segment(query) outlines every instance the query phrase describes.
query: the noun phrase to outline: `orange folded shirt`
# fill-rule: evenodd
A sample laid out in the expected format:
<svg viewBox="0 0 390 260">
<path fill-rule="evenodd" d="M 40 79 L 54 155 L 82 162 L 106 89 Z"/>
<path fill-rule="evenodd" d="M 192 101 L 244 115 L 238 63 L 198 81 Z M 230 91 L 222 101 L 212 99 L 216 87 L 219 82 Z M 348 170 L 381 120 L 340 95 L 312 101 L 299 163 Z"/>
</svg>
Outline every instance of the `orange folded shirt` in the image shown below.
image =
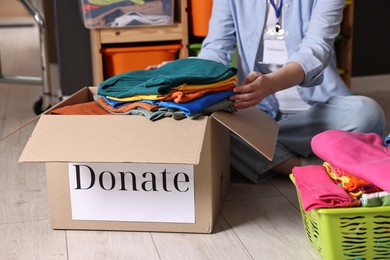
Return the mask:
<svg viewBox="0 0 390 260">
<path fill-rule="evenodd" d="M 94 101 L 90 101 L 90 102 L 83 103 L 61 107 L 53 110 L 48 114 L 59 115 L 105 115 L 110 114 L 109 112 L 104 109 L 98 104 Z"/>
</svg>

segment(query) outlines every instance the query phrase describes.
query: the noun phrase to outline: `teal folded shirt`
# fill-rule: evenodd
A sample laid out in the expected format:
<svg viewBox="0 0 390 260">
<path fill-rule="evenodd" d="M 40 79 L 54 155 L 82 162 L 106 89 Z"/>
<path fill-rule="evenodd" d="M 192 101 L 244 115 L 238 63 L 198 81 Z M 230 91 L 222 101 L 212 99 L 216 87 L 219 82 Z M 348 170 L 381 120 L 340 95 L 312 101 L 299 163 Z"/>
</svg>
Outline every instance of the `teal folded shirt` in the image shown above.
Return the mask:
<svg viewBox="0 0 390 260">
<path fill-rule="evenodd" d="M 136 95 L 149 94 L 161 95 L 168 94 L 172 88 L 176 87 L 185 83 L 192 85 L 212 84 L 229 78 L 237 74 L 237 69 L 214 61 L 196 58 L 183 58 L 168 63 L 160 68 L 153 70 L 138 70 L 128 72 L 114 76 L 102 82 L 98 88 L 98 94 L 104 96 L 110 96 L 120 98 L 128 97 Z"/>
</svg>

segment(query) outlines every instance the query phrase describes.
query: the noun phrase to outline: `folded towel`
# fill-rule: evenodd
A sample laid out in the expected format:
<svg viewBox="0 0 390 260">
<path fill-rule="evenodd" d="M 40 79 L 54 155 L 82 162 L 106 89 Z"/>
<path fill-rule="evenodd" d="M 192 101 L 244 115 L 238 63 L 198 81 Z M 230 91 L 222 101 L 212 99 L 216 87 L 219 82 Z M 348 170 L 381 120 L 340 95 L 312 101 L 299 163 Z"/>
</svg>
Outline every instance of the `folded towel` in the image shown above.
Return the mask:
<svg viewBox="0 0 390 260">
<path fill-rule="evenodd" d="M 311 144 L 313 152 L 320 158 L 334 166 L 339 168 L 347 172 L 352 175 L 359 177 L 375 185 L 383 190 L 390 192 L 390 155 L 388 149 L 383 144 L 382 138 L 378 135 L 374 133 L 370 133 L 348 132 L 340 130 L 328 130 L 313 137 Z"/>
<path fill-rule="evenodd" d="M 307 211 L 318 208 L 324 208 L 345 207 L 350 206 L 351 198 L 349 194 L 341 187 L 335 184 L 334 182 L 327 173 L 325 167 L 320 165 L 310 165 L 306 166 L 293 167 L 292 173 L 295 179 L 295 183 L 301 199 L 301 203 L 304 210 Z"/>
</svg>

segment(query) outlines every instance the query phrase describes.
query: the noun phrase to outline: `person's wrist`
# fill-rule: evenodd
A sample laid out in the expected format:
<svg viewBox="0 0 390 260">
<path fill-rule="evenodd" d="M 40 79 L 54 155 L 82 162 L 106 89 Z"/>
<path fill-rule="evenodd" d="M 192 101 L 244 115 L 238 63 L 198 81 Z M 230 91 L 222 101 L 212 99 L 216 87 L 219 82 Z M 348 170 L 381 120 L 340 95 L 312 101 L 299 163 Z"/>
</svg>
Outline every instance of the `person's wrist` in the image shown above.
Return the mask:
<svg viewBox="0 0 390 260">
<path fill-rule="evenodd" d="M 260 79 L 262 82 L 262 89 L 263 91 L 267 96 L 272 94 L 276 92 L 275 89 L 275 88 L 277 85 L 275 75 L 274 77 L 273 73 L 268 73 L 270 74 L 264 74 L 260 76 L 262 78 Z"/>
</svg>

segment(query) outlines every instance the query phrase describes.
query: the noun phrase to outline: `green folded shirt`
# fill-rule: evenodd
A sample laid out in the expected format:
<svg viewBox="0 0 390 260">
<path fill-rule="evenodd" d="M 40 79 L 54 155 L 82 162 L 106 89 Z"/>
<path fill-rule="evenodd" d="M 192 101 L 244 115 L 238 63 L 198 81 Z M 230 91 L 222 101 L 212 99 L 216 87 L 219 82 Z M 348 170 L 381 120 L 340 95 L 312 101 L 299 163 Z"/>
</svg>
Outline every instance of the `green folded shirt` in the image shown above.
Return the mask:
<svg viewBox="0 0 390 260">
<path fill-rule="evenodd" d="M 111 96 L 119 98 L 127 97 L 144 94 L 168 94 L 172 88 L 186 83 L 190 85 L 195 85 L 210 84 L 227 79 L 237 74 L 237 70 L 235 67 L 231 67 L 213 61 L 196 58 L 184 58 L 170 62 L 163 66 L 154 70 L 138 70 L 128 72 L 114 76 L 104 81 L 99 85 L 98 94 L 104 96 Z"/>
</svg>

